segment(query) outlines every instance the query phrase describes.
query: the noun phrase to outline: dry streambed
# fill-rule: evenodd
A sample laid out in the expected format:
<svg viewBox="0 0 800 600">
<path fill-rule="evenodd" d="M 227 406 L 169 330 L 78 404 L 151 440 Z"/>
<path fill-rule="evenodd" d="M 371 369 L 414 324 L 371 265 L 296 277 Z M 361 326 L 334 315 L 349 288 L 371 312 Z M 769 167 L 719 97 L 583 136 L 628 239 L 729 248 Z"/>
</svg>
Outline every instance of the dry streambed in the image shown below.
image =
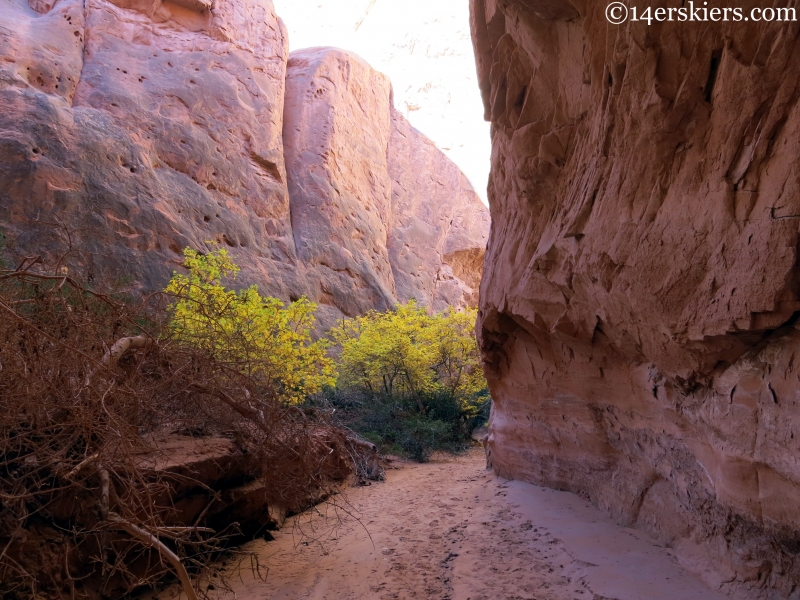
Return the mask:
<svg viewBox="0 0 800 600">
<path fill-rule="evenodd" d="M 322 600 L 430 598 L 460 600 L 720 600 L 725 597 L 713 592 L 677 564 L 671 553 L 635 531 L 615 526 L 607 517 L 576 496 L 523 483 L 501 480 L 485 470 L 482 452 L 475 451 L 465 456 L 421 465 L 409 463 L 388 471 L 387 482 L 350 490 L 337 505 L 323 505 L 289 522 L 271 542 L 253 541 L 247 548 L 258 555 L 265 579 L 256 578 L 248 568 L 228 573 L 237 600 L 318 599 Z M 234 598 L 233 593 L 212 589 L 211 597 Z M 161 600 L 178 597 L 177 589 L 162 591 Z"/>
</svg>

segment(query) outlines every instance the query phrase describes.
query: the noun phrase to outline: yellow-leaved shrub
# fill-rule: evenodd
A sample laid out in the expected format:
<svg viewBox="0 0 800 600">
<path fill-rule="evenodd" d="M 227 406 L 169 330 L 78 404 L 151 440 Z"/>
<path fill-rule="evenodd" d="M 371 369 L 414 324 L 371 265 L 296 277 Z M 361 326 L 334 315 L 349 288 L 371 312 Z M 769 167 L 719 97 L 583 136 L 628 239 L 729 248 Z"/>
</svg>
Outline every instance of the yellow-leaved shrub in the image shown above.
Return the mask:
<svg viewBox="0 0 800 600">
<path fill-rule="evenodd" d="M 171 330 L 177 340 L 206 350 L 216 359 L 247 375 L 256 377 L 288 404 L 296 404 L 325 387 L 335 385 L 335 364 L 328 354 L 329 341 L 323 340 L 314 341 L 311 334 L 315 321 L 316 305 L 304 297 L 287 305 L 277 298 L 261 296 L 256 285 L 238 291 L 226 288 L 222 282 L 224 278 L 234 278 L 239 269 L 224 249 L 215 249 L 205 255 L 188 248 L 184 252 L 187 274 L 175 272 L 165 291 L 176 299 L 171 306 Z"/>
<path fill-rule="evenodd" d="M 371 312 L 363 316 L 345 321 L 329 332 L 338 350 L 338 362 L 341 385 L 362 388 L 372 393 L 390 396 L 397 394 L 406 395 L 414 400 L 421 414 L 426 413 L 425 398 L 436 394 L 449 393 L 467 415 L 477 412 L 482 400 L 477 397 L 487 386 L 481 366 L 474 330 L 477 311 L 473 309 L 458 311 L 451 309 L 436 315 L 428 315 L 424 308 L 412 301 L 389 312 Z"/>
</svg>

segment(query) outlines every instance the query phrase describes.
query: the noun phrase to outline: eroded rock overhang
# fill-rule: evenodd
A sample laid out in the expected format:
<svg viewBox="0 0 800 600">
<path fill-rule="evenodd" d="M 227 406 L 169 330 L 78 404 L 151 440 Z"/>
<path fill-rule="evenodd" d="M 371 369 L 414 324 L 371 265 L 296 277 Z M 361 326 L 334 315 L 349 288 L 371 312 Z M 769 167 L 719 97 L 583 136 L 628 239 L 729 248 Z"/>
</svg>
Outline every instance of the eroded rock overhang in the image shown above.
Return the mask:
<svg viewBox="0 0 800 600">
<path fill-rule="evenodd" d="M 627 524 L 640 527 L 676 548 L 680 559 L 713 586 L 741 597 L 788 598 L 800 583 L 796 551 L 800 530 L 800 401 L 796 354 L 800 348 L 797 255 L 800 191 L 796 162 L 800 145 L 798 30 L 797 23 L 633 23 L 614 27 L 605 20 L 606 3 L 574 0 L 471 0 L 472 30 L 482 93 L 493 136 L 492 172 L 489 187 L 492 227 L 482 283 L 478 332 L 495 403 L 488 447 L 498 473 L 584 494 Z"/>
</svg>

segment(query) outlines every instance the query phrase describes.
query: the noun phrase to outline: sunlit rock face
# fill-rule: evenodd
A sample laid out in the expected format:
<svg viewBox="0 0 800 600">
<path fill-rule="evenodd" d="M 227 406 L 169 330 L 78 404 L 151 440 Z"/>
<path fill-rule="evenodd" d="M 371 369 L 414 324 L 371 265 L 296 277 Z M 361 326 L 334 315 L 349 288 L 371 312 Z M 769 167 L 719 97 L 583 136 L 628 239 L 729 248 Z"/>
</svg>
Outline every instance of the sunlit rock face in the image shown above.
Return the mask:
<svg viewBox="0 0 800 600">
<path fill-rule="evenodd" d="M 390 134 L 390 81 L 357 57 L 336 49 L 320 48 L 293 53 L 290 58 L 287 81 L 288 96 L 284 134 L 296 247 L 304 262 L 317 268 L 319 294 L 331 297 L 331 304 L 343 311 L 364 312 L 374 307 L 385 310 L 396 302 L 395 284 L 387 249 L 388 232 L 392 218 L 391 196 L 392 185 L 387 166 L 387 151 Z"/>
<path fill-rule="evenodd" d="M 431 307 L 442 307 L 442 298 L 459 307 L 476 301 L 480 260 L 461 273 L 464 252 L 483 252 L 488 232 L 488 212 L 478 210 L 483 228 L 459 224 L 459 216 L 480 201 L 449 160 L 432 152 L 426 139 L 405 124 L 410 140 L 402 160 L 392 159 L 390 147 L 398 121 L 392 117 L 390 81 L 355 56 L 322 50 L 318 62 L 337 80 L 328 84 L 320 73 L 303 78 L 296 59 L 286 73 L 289 60 L 286 30 L 269 0 L 236 0 L 212 5 L 206 0 L 84 0 L 30 1 L 0 0 L 0 231 L 11 240 L 11 253 L 17 257 L 41 254 L 54 258 L 71 246 L 66 262 L 72 272 L 91 281 L 114 281 L 139 290 L 161 289 L 182 259 L 183 247 L 206 248 L 209 241 L 227 248 L 242 268 L 239 285 L 257 283 L 263 292 L 288 300 L 303 295 L 320 304 L 323 324 L 414 297 Z M 412 215 L 394 209 L 395 197 L 403 197 L 407 188 L 432 212 L 436 227 L 447 227 L 439 240 L 418 239 L 430 269 L 420 271 L 417 286 L 395 285 L 396 270 L 389 249 L 397 217 L 400 229 Z M 442 176 L 459 187 L 447 196 L 423 197 Z M 394 177 L 389 164 L 412 165 L 417 167 Z M 311 94 L 305 85 L 312 81 L 318 86 Z"/>
<path fill-rule="evenodd" d="M 390 232 L 388 247 L 399 299 L 404 302 L 414 299 L 439 311 L 449 306 L 477 306 L 481 273 L 490 224 L 488 210 L 478 199 L 467 177 L 429 140 L 412 126 L 399 112 L 392 110 L 391 117 L 392 126 L 388 154 L 388 168 L 392 183 L 393 226 Z M 419 173 L 430 173 L 428 177 L 420 177 Z"/>
<path fill-rule="evenodd" d="M 373 308 L 383 309 L 413 299 L 435 310 L 476 305 L 483 256 L 489 227 L 488 213 L 462 172 L 392 107 L 391 82 L 354 54 L 332 48 L 314 48 L 291 53 L 288 65 L 284 136 L 294 238 L 299 257 L 315 271 L 308 276 L 313 290 L 311 296 L 320 299 L 334 318 L 337 312 L 351 315 Z"/>
<path fill-rule="evenodd" d="M 282 26 L 268 2 L 250 0 L 210 13 L 204 5 L 159 3 L 159 7 L 120 1 L 125 8 L 103 0 L 60 0 L 44 15 L 33 11 L 24 0 L 3 0 L 0 33 L 0 105 L 0 199 L 0 221 L 20 252 L 42 253 L 56 247 L 45 243 L 48 236 L 69 233 L 74 247 L 84 251 L 75 267 L 98 279 L 127 278 L 151 289 L 161 287 L 181 260 L 184 246 L 201 248 L 209 239 L 242 254 L 246 276 L 275 291 L 302 286 L 291 264 L 295 259 L 282 147 L 282 114 L 287 48 Z M 62 222 L 64 232 L 50 226 Z"/>
<path fill-rule="evenodd" d="M 395 108 L 463 170 L 485 204 L 490 152 L 489 126 L 482 118 L 481 98 L 475 91 L 477 83 L 469 26 L 469 3 L 461 0 L 405 0 L 401 2 L 385 0 L 274 0 L 277 11 L 287 24 L 291 51 L 318 46 L 332 46 L 355 52 L 373 67 L 390 77 L 393 86 Z"/>
<path fill-rule="evenodd" d="M 796 162 L 800 145 L 798 30 L 797 24 L 715 23 L 607 24 L 604 3 L 585 0 L 471 0 L 473 38 L 486 114 L 493 128 L 493 156 L 489 192 L 493 224 L 482 283 L 478 332 L 495 403 L 488 446 L 492 464 L 499 473 L 581 493 L 627 524 L 642 528 L 676 548 L 679 559 L 713 586 L 739 597 L 783 598 L 800 596 L 800 402 L 797 255 L 800 191 Z"/>
</svg>

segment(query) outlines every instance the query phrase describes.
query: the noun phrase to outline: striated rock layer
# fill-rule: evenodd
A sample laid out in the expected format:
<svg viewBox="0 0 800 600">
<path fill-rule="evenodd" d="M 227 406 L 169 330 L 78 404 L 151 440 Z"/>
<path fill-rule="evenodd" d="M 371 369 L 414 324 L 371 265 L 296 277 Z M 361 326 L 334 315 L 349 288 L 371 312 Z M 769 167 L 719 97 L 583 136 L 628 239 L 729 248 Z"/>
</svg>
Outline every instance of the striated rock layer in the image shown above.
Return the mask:
<svg viewBox="0 0 800 600">
<path fill-rule="evenodd" d="M 263 292 L 289 300 L 305 294 L 321 305 L 322 324 L 414 297 L 430 307 L 474 305 L 488 228 L 488 213 L 457 167 L 400 117 L 392 114 L 390 82 L 354 55 L 326 48 L 289 58 L 286 31 L 269 0 L 179 0 L 0 0 L 0 232 L 11 238 L 14 256 L 45 254 L 54 257 L 70 246 L 74 249 L 65 260 L 70 269 L 89 280 L 117 281 L 144 290 L 161 289 L 182 259 L 183 247 L 205 248 L 208 240 L 228 247 L 242 269 L 240 284 L 258 283 Z M 405 244 L 424 258 L 408 261 Z M 429 229 L 409 228 L 409 221 L 421 222 Z M 437 185 L 452 186 L 442 195 Z"/>
<path fill-rule="evenodd" d="M 481 90 L 494 135 L 490 191 L 492 228 L 482 284 L 478 331 L 494 402 L 488 451 L 498 473 L 580 493 L 628 524 L 642 528 L 676 548 L 680 560 L 716 588 L 737 597 L 800 598 L 800 370 L 798 255 L 800 187 L 796 163 L 800 146 L 800 40 L 798 23 L 631 23 L 618 27 L 607 24 L 604 3 L 588 0 L 471 0 L 471 18 Z"/>
</svg>

